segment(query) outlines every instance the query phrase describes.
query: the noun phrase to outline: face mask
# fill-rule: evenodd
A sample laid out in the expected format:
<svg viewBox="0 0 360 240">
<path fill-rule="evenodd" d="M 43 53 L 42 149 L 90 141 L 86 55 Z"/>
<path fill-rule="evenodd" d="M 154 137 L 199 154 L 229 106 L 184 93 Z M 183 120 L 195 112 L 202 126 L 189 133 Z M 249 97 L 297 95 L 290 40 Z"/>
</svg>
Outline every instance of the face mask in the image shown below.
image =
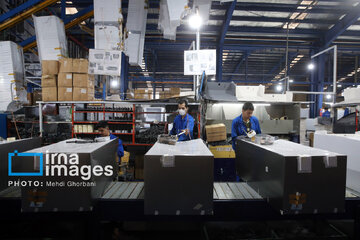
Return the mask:
<svg viewBox="0 0 360 240">
<path fill-rule="evenodd" d="M 178 111 L 181 116 L 184 116 L 186 113 L 186 111 L 182 109 L 179 109 Z"/>
</svg>

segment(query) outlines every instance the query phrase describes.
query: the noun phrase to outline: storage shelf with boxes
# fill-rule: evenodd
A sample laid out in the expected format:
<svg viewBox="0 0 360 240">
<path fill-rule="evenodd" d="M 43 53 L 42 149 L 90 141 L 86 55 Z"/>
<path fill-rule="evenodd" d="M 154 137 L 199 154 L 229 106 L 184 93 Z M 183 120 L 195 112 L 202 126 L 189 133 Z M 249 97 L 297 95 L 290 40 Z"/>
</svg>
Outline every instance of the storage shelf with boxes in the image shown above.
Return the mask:
<svg viewBox="0 0 360 240">
<path fill-rule="evenodd" d="M 63 58 L 58 61 L 54 60 L 46 60 L 42 61 L 42 99 L 44 102 L 53 101 L 90 101 L 94 100 L 94 76 L 88 74 L 88 60 L 82 59 Z"/>
</svg>

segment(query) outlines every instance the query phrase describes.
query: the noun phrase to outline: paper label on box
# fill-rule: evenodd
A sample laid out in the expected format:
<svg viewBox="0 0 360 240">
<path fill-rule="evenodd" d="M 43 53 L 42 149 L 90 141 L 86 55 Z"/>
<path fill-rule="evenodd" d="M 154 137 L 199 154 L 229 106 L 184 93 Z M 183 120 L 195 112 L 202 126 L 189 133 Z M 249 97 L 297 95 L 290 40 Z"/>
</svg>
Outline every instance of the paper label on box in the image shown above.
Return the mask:
<svg viewBox="0 0 360 240">
<path fill-rule="evenodd" d="M 232 151 L 232 148 L 228 147 L 219 147 L 215 149 L 218 151 Z"/>
<path fill-rule="evenodd" d="M 72 79 L 72 74 L 66 74 L 66 79 Z"/>
<path fill-rule="evenodd" d="M 162 167 L 175 167 L 175 156 L 172 156 L 167 154 L 162 156 L 161 156 L 160 160 Z"/>
<path fill-rule="evenodd" d="M 83 94 L 86 94 L 86 89 L 82 89 L 79 91 Z"/>
<path fill-rule="evenodd" d="M 68 88 L 67 87 L 66 92 L 72 92 L 72 88 Z"/>
</svg>

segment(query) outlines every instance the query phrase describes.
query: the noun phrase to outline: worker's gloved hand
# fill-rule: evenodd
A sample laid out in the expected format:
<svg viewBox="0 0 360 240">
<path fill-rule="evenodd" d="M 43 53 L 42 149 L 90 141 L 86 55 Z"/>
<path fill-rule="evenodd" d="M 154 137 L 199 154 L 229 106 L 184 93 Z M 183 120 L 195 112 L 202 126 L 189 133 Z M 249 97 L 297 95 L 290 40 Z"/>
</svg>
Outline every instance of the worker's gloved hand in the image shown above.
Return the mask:
<svg viewBox="0 0 360 240">
<path fill-rule="evenodd" d="M 189 129 L 185 129 L 184 132 L 185 130 L 185 135 L 189 135 L 190 133 Z"/>
</svg>

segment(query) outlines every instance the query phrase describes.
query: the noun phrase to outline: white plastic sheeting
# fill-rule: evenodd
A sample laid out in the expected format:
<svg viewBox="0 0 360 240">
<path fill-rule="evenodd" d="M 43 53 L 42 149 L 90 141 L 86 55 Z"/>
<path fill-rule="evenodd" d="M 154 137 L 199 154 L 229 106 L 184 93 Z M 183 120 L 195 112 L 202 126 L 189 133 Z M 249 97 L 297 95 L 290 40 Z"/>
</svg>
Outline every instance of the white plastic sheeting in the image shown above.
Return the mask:
<svg viewBox="0 0 360 240">
<path fill-rule="evenodd" d="M 118 23 L 122 21 L 123 17 L 121 13 L 121 0 L 94 0 L 94 19 L 95 23 L 99 23 L 102 24 L 111 22 L 116 23 Z"/>
<path fill-rule="evenodd" d="M 314 147 L 326 150 L 334 151 L 342 154 L 347 155 L 347 177 L 346 186 L 356 191 L 360 192 L 360 157 L 359 153 L 360 143 L 360 134 L 324 134 L 315 132 L 314 137 Z"/>
<path fill-rule="evenodd" d="M 13 100 L 25 102 L 27 101 L 26 96 L 26 91 L 24 87 L 24 66 L 23 51 L 21 47 L 15 43 L 10 41 L 2 41 L 0 44 L 0 107 L 0 111 L 6 111 L 10 102 L 14 101 Z"/>
<path fill-rule="evenodd" d="M 175 40 L 176 38 L 176 30 L 179 25 L 180 25 L 180 21 L 182 16 L 186 10 L 187 6 L 187 0 L 161 0 L 160 3 L 160 8 L 159 19 L 158 28 L 162 30 L 164 38 L 166 39 Z"/>
<path fill-rule="evenodd" d="M 148 13 L 147 6 L 145 0 L 130 0 L 129 2 L 127 20 L 126 27 L 128 31 L 128 37 L 125 41 L 125 52 L 129 57 L 129 61 L 130 65 L 141 65 L 142 63 L 144 47 L 147 17 L 147 11 Z"/>
<path fill-rule="evenodd" d="M 47 16 L 37 17 L 33 16 L 35 27 L 37 44 L 39 55 L 40 61 L 47 60 L 57 60 L 63 57 L 67 57 L 68 55 L 67 42 L 65 32 L 64 24 L 61 19 L 55 16 Z"/>
<path fill-rule="evenodd" d="M 95 36 L 95 48 L 98 49 L 113 50 L 117 50 L 120 48 L 121 42 L 121 34 L 120 30 L 118 26 L 110 25 L 96 24 L 94 28 Z"/>
</svg>

